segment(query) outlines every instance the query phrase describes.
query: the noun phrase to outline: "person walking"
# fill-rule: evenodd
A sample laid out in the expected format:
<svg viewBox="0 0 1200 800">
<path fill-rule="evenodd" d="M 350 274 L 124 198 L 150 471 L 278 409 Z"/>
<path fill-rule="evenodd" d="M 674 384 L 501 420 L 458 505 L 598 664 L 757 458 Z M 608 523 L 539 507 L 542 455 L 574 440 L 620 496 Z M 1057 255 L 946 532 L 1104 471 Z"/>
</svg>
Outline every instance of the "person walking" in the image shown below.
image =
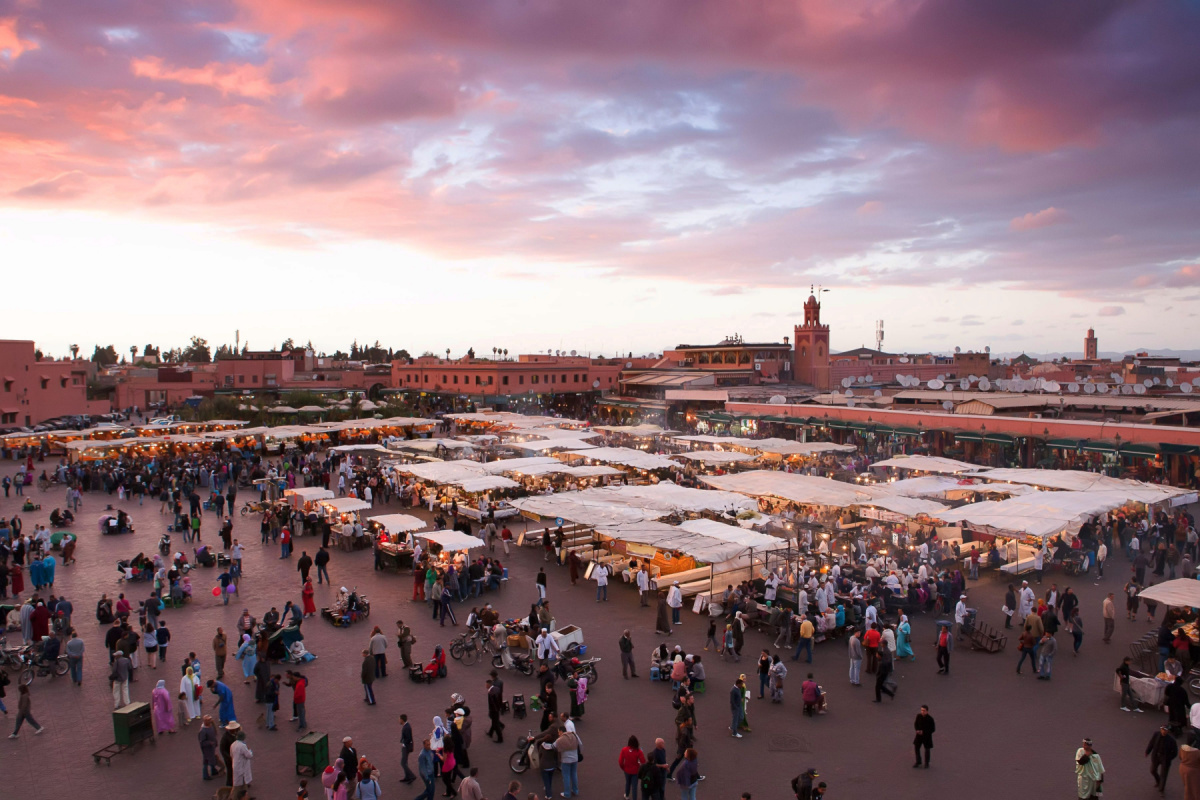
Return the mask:
<svg viewBox="0 0 1200 800">
<path fill-rule="evenodd" d="M 849 680 L 851 685 L 861 686 L 861 670 L 864 655 L 862 641 L 862 635 L 860 631 L 855 631 L 850 638 L 848 646 L 849 660 Z"/>
<path fill-rule="evenodd" d="M 1049 631 L 1045 631 L 1038 649 L 1038 674 L 1037 678 L 1040 680 L 1051 680 L 1052 668 L 1053 660 L 1057 650 L 1057 641 Z"/>
<path fill-rule="evenodd" d="M 597 588 L 596 602 L 607 602 L 608 596 L 608 590 L 609 568 L 604 564 L 597 561 L 597 565 L 593 570 L 592 577 L 595 579 Z"/>
<path fill-rule="evenodd" d="M 486 733 L 489 738 L 495 737 L 496 743 L 503 743 L 503 731 L 505 726 L 500 718 L 503 711 L 503 698 L 502 687 L 490 678 L 485 683 L 487 690 L 487 708 L 490 725 Z"/>
<path fill-rule="evenodd" d="M 1013 585 L 1010 583 L 1007 588 L 1003 609 L 1005 617 L 1005 629 L 1012 628 L 1012 619 L 1017 609 L 1017 595 Z"/>
<path fill-rule="evenodd" d="M 940 625 L 937 640 L 937 653 L 936 660 L 939 668 L 938 674 L 949 674 L 951 654 L 954 646 L 954 638 L 950 635 L 948 626 L 944 625 Z"/>
<path fill-rule="evenodd" d="M 1115 593 L 1109 592 L 1102 603 L 1102 612 L 1104 623 L 1104 628 L 1102 641 L 1106 644 L 1110 643 L 1115 626 Z"/>
<path fill-rule="evenodd" d="M 1101 579 L 1103 579 L 1104 566 L 1108 556 L 1108 548 L 1104 541 L 1101 541 L 1096 551 L 1097 580 L 1094 582 L 1098 585 Z"/>
<path fill-rule="evenodd" d="M 681 625 L 681 610 L 683 603 L 682 591 L 680 587 L 679 581 L 676 580 L 668 591 L 667 600 L 667 605 L 671 608 L 672 621 L 673 625 Z"/>
<path fill-rule="evenodd" d="M 889 647 L 879 647 L 879 665 L 875 685 L 875 703 L 881 703 L 881 694 L 886 694 L 894 699 L 896 687 L 893 681 L 888 687 L 893 670 L 894 661 Z"/>
<path fill-rule="evenodd" d="M 114 659 L 112 670 L 109 677 L 113 693 L 114 711 L 130 703 L 129 684 L 133 669 L 131 659 L 122 651 L 118 651 L 118 656 Z"/>
<path fill-rule="evenodd" d="M 429 739 L 423 739 L 423 749 L 418 756 L 418 774 L 424 785 L 424 791 L 414 800 L 433 800 L 434 796 L 435 766 L 437 762 L 437 757 L 431 748 Z"/>
<path fill-rule="evenodd" d="M 681 794 L 681 800 L 695 800 L 698 784 L 701 777 L 699 772 L 697 751 L 692 747 L 685 751 L 683 763 L 679 767 L 675 779 L 680 788 Z"/>
<path fill-rule="evenodd" d="M 380 627 L 376 626 L 373 629 L 369 642 L 368 649 L 374 660 L 374 670 L 376 678 L 382 678 L 387 677 L 387 663 L 386 652 L 387 642 L 386 638 L 382 633 Z"/>
<path fill-rule="evenodd" d="M 792 658 L 793 661 L 798 661 L 802 651 L 806 653 L 806 663 L 812 663 L 813 644 L 815 633 L 815 629 L 813 624 L 808 618 L 806 614 L 801 613 L 799 629 L 798 642 Z"/>
<path fill-rule="evenodd" d="M 84 643 L 75 630 L 71 629 L 70 634 L 70 638 L 66 644 L 65 648 L 67 656 L 69 671 L 72 680 L 76 686 L 82 686 L 82 667 L 84 652 Z"/>
<path fill-rule="evenodd" d="M 638 786 L 638 776 L 643 766 L 647 761 L 645 754 L 641 749 L 637 737 L 630 735 L 626 746 L 619 752 L 618 763 L 625 779 L 624 800 L 637 800 Z M 650 800 L 644 796 L 643 800 Z"/>
<path fill-rule="evenodd" d="M 244 730 L 239 730 L 236 739 L 231 746 L 230 753 L 232 758 L 233 790 L 231 797 L 235 800 L 249 800 L 252 781 L 252 765 L 253 753 L 245 742 L 246 736 Z"/>
<path fill-rule="evenodd" d="M 631 630 L 625 629 L 622 636 L 619 641 L 619 647 L 622 669 L 623 680 L 630 677 L 637 678 L 636 668 L 633 656 L 634 645 L 631 636 Z"/>
<path fill-rule="evenodd" d="M 1077 605 L 1071 609 L 1070 616 L 1067 621 L 1067 630 L 1072 635 L 1073 641 L 1073 655 L 1077 657 L 1083 641 L 1084 632 L 1083 625 Z"/>
<path fill-rule="evenodd" d="M 202 756 L 202 778 L 206 781 L 211 780 L 219 774 L 222 768 L 217 757 L 218 737 L 212 716 L 204 715 L 198 734 L 198 741 Z"/>
<path fill-rule="evenodd" d="M 578 762 L 582 752 L 581 742 L 574 728 L 574 724 L 571 720 L 567 720 L 564 729 L 555 740 L 554 746 L 559 758 L 564 790 L 561 795 L 566 798 L 579 796 L 578 773 Z"/>
<path fill-rule="evenodd" d="M 408 766 L 408 760 L 414 749 L 414 743 L 411 724 L 409 723 L 407 714 L 401 714 L 399 718 L 401 725 L 400 741 L 401 753 L 401 766 L 405 775 L 399 781 L 406 784 L 412 784 L 417 778 Z"/>
<path fill-rule="evenodd" d="M 744 738 L 739 730 L 745 715 L 744 706 L 744 680 L 739 677 L 730 691 L 731 731 L 733 738 Z"/>
<path fill-rule="evenodd" d="M 1028 624 L 1024 626 L 1024 630 L 1018 638 L 1018 649 L 1021 654 L 1016 669 L 1018 675 L 1022 674 L 1021 668 L 1027 658 L 1028 658 L 1036 674 L 1038 665 L 1037 660 L 1037 650 L 1039 645 L 1038 641 L 1032 632 L 1031 628 Z"/>
<path fill-rule="evenodd" d="M 323 581 L 328 584 L 332 584 L 327 570 L 327 565 L 330 560 L 330 556 L 324 544 L 318 549 L 313 561 L 317 571 L 317 584 L 321 585 Z"/>
<path fill-rule="evenodd" d="M 922 748 L 924 751 L 924 768 L 929 768 L 930 752 L 933 746 L 933 735 L 936 728 L 934 719 L 929 713 L 928 705 L 922 705 L 919 710 L 914 723 L 915 736 L 913 741 L 915 758 L 914 768 L 922 767 Z"/>
<path fill-rule="evenodd" d="M 1155 785 L 1161 794 L 1165 793 L 1166 781 L 1169 774 L 1171 763 L 1178 755 L 1178 746 L 1167 725 L 1163 724 L 1153 733 L 1145 750 L 1145 756 L 1151 759 L 1151 773 L 1155 780 Z"/>
<path fill-rule="evenodd" d="M 44 727 L 38 723 L 31 713 L 31 697 L 28 685 L 20 684 L 18 688 L 18 698 L 17 715 L 13 731 L 10 735 L 9 739 L 17 739 L 21 726 L 27 721 L 34 727 L 36 736 L 44 731 Z"/>
<path fill-rule="evenodd" d="M 362 650 L 363 660 L 361 666 L 361 681 L 364 688 L 364 701 L 370 705 L 376 704 L 373 688 L 373 683 L 375 679 L 376 663 L 369 650 Z"/>
<path fill-rule="evenodd" d="M 1105 771 L 1100 755 L 1094 751 L 1092 739 L 1085 738 L 1075 755 L 1075 767 L 1077 783 L 1077 795 L 1080 800 L 1094 800 L 1099 797 Z"/>
<path fill-rule="evenodd" d="M 673 632 L 668 609 L 666 592 L 659 592 L 656 616 L 656 633 L 660 633 L 671 636 Z"/>
</svg>

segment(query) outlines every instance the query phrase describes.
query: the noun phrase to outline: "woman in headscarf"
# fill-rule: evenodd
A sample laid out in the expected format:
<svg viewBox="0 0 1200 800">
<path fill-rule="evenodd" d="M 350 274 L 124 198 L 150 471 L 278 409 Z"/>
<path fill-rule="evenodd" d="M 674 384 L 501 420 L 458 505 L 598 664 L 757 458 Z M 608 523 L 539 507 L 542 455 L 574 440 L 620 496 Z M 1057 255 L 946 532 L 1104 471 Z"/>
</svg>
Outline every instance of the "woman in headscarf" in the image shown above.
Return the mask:
<svg viewBox="0 0 1200 800">
<path fill-rule="evenodd" d="M 575 719 L 581 718 L 585 712 L 585 706 L 588 695 L 588 680 L 586 676 L 581 675 L 568 682 L 567 686 L 569 690 L 571 704 L 570 716 Z"/>
<path fill-rule="evenodd" d="M 324 791 L 326 800 L 332 800 L 333 794 L 333 787 L 336 780 L 336 776 L 342 774 L 342 759 L 338 758 L 333 764 L 326 767 L 322 773 L 321 777 L 321 781 Z"/>
<path fill-rule="evenodd" d="M 191 666 L 187 666 L 181 680 L 179 693 L 182 706 L 184 712 L 185 724 L 189 724 L 193 720 L 202 716 L 202 685 L 194 670 Z"/>
<path fill-rule="evenodd" d="M 24 592 L 24 579 L 22 569 L 20 564 L 14 561 L 10 569 L 11 583 L 11 595 L 14 599 Z M 14 549 L 14 560 L 16 552 Z"/>
<path fill-rule="evenodd" d="M 656 633 L 671 635 L 672 631 L 671 621 L 669 611 L 666 600 L 666 592 L 659 592 L 657 608 L 656 623 Z"/>
<path fill-rule="evenodd" d="M 257 661 L 257 653 L 256 646 L 249 634 L 243 634 L 242 644 L 239 647 L 235 655 L 236 659 L 242 662 L 243 675 L 245 684 L 251 683 L 252 678 Z"/>
<path fill-rule="evenodd" d="M 29 574 L 31 582 L 35 591 L 39 590 L 44 586 L 43 569 L 41 559 L 35 557 L 30 561 L 29 568 Z"/>
<path fill-rule="evenodd" d="M 441 750 L 445 747 L 444 739 L 447 732 L 447 727 L 439 715 L 433 718 L 433 729 L 430 735 L 430 746 L 432 750 L 436 752 Z"/>
<path fill-rule="evenodd" d="M 152 693 L 151 705 L 156 728 L 159 733 L 175 733 L 175 717 L 173 701 L 167 688 L 165 680 L 160 680 Z"/>
<path fill-rule="evenodd" d="M 902 614 L 900 619 L 900 623 L 897 629 L 897 657 L 902 658 L 908 658 L 915 662 L 915 656 L 910 643 L 911 631 L 911 627 L 907 616 Z"/>
</svg>

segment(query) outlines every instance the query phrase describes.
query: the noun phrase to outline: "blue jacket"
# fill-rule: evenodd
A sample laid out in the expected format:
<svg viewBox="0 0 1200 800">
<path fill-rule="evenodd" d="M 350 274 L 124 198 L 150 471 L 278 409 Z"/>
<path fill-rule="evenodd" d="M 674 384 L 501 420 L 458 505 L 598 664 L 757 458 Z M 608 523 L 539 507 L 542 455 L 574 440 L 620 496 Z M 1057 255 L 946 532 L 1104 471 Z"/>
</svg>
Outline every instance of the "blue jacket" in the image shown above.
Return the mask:
<svg viewBox="0 0 1200 800">
<path fill-rule="evenodd" d="M 735 685 L 735 686 L 731 688 L 730 697 L 731 706 L 730 707 L 731 711 L 740 711 L 743 707 L 743 697 L 741 689 Z"/>
<path fill-rule="evenodd" d="M 418 770 L 423 780 L 430 781 L 434 780 L 434 773 L 436 758 L 433 751 L 429 749 L 423 749 L 418 757 Z"/>
</svg>

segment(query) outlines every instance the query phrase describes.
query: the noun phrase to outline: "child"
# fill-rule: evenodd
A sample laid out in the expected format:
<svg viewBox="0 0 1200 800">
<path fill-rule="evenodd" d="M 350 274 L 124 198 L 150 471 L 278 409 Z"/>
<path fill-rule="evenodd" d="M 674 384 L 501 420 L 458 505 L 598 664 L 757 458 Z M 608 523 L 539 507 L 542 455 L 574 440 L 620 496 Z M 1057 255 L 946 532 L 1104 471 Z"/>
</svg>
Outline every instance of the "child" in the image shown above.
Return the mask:
<svg viewBox="0 0 1200 800">
<path fill-rule="evenodd" d="M 297 790 L 297 800 L 308 800 L 307 783 L 307 779 L 301 779 L 300 784 Z"/>
<path fill-rule="evenodd" d="M 730 623 L 726 628 L 724 635 L 724 647 L 719 651 L 723 657 L 727 654 L 733 652 L 734 644 L 735 644 L 732 626 Z"/>
</svg>

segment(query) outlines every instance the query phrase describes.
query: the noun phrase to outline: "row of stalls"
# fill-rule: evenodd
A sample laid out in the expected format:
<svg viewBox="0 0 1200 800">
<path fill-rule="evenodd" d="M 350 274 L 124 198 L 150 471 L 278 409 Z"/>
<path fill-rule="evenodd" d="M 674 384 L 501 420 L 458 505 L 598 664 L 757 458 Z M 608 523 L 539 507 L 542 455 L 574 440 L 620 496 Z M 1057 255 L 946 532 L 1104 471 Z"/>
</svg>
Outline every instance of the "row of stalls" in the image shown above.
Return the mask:
<svg viewBox="0 0 1200 800">
<path fill-rule="evenodd" d="M 1105 475 L 1071 470 L 989 468 L 945 458 L 913 456 L 880 461 L 872 467 L 892 474 L 880 477 L 889 491 L 913 496 L 947 501 L 949 507 L 936 514 L 939 538 L 948 542 L 974 541 L 986 550 L 994 541 L 1001 556 L 1001 570 L 1014 574 L 1032 570 L 1035 555 L 1057 539 L 1070 548 L 1084 524 L 1113 512 L 1127 513 L 1148 512 L 1197 502 L 1197 493 L 1181 488 L 1110 477 Z M 1086 568 L 1086 553 L 1080 552 L 1068 557 L 1069 568 Z"/>
</svg>

